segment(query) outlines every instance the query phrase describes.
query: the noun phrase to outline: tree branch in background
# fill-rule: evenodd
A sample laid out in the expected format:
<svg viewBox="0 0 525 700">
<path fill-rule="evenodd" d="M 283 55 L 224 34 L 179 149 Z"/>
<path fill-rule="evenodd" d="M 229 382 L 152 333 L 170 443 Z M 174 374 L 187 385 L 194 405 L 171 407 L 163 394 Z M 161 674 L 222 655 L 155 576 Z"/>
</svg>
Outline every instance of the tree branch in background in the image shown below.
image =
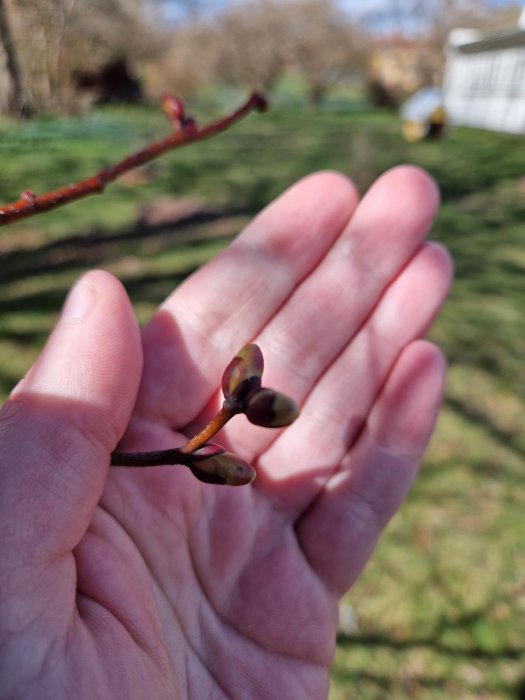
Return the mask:
<svg viewBox="0 0 525 700">
<path fill-rule="evenodd" d="M 105 168 L 89 178 L 40 195 L 27 191 L 15 202 L 0 207 L 0 225 L 6 225 L 23 218 L 47 211 L 89 195 L 102 193 L 107 185 L 124 173 L 148 162 L 167 152 L 184 145 L 208 138 L 225 130 L 248 114 L 253 111 L 265 112 L 268 106 L 265 96 L 254 93 L 244 104 L 232 113 L 200 129 L 192 118 L 185 116 L 183 104 L 173 96 L 164 97 L 162 106 L 173 127 L 173 133 L 161 140 L 154 142 L 116 163 Z"/>
</svg>

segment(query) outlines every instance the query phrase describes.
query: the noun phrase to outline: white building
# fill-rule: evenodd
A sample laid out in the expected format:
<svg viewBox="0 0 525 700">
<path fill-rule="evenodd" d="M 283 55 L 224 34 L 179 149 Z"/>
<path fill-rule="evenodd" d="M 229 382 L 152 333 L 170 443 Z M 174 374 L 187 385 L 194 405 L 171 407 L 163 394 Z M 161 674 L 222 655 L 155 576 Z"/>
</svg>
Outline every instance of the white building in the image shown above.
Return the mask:
<svg viewBox="0 0 525 700">
<path fill-rule="evenodd" d="M 449 124 L 463 125 L 525 135 L 525 9 L 521 15 L 517 26 L 508 31 L 490 34 L 482 34 L 474 30 L 455 30 L 450 34 L 447 49 L 447 61 L 444 82 L 444 102 Z"/>
</svg>

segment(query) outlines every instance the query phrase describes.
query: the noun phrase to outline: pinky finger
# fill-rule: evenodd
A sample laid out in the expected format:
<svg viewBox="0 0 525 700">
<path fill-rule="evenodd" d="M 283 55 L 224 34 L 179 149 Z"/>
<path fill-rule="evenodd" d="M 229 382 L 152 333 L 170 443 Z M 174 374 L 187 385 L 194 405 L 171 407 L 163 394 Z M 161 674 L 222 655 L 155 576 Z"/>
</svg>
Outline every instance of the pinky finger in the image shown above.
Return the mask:
<svg viewBox="0 0 525 700">
<path fill-rule="evenodd" d="M 402 503 L 417 473 L 421 459 L 435 424 L 442 397 L 445 373 L 445 362 L 441 353 L 436 347 L 425 341 L 418 340 L 407 346 L 399 358 L 375 403 L 360 437 L 342 462 L 340 470 L 330 478 L 321 494 L 297 524 L 298 539 L 312 567 L 328 588 L 340 596 L 352 585 L 365 566 L 383 529 Z"/>
</svg>

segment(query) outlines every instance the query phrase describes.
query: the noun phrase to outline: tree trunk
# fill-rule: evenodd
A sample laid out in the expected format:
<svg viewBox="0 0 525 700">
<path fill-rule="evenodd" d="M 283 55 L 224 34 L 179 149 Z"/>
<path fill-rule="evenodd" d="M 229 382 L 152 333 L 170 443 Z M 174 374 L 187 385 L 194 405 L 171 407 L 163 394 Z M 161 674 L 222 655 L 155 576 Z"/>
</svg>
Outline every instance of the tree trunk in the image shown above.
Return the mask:
<svg viewBox="0 0 525 700">
<path fill-rule="evenodd" d="M 20 116 L 24 117 L 29 116 L 30 110 L 29 105 L 25 97 L 19 64 L 14 39 L 10 27 L 5 4 L 5 0 L 0 0 L 0 40 L 6 55 L 6 66 L 10 81 L 9 108 L 9 113 L 15 116 Z"/>
<path fill-rule="evenodd" d="M 321 84 L 317 82 L 311 82 L 308 87 L 308 106 L 311 108 L 319 108 L 322 104 L 326 95 L 327 90 L 326 86 Z"/>
</svg>

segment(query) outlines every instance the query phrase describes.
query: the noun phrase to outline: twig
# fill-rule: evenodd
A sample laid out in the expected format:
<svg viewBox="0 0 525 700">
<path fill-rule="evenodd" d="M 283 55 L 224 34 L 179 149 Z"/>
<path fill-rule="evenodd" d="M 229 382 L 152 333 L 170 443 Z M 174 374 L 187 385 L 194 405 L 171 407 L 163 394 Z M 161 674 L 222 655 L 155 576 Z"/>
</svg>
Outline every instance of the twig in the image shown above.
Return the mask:
<svg viewBox="0 0 525 700">
<path fill-rule="evenodd" d="M 178 448 L 154 452 L 140 453 L 129 453 L 113 452 L 111 459 L 112 466 L 139 467 L 147 467 L 169 465 L 182 465 L 190 469 L 194 476 L 201 481 L 206 483 L 236 486 L 248 485 L 256 478 L 256 472 L 252 466 L 235 455 L 214 444 L 207 444 L 195 452 L 189 454 Z"/>
<path fill-rule="evenodd" d="M 23 218 L 47 211 L 89 195 L 102 193 L 107 185 L 124 173 L 146 163 L 175 148 L 211 137 L 227 129 L 252 111 L 265 111 L 267 107 L 267 100 L 255 92 L 242 106 L 232 113 L 202 128 L 197 127 L 193 119 L 185 117 L 182 104 L 170 96 L 164 99 L 163 107 L 173 125 L 174 131 L 170 136 L 150 144 L 144 148 L 105 168 L 91 177 L 40 195 L 27 191 L 15 202 L 0 207 L 0 225 L 6 225 Z"/>
<path fill-rule="evenodd" d="M 235 414 L 228 405 L 223 405 L 223 406 L 215 417 L 196 435 L 193 438 L 189 439 L 181 449 L 181 452 L 187 454 L 191 454 L 202 447 L 211 440 L 214 436 Z"/>
<path fill-rule="evenodd" d="M 244 413 L 250 422 L 263 427 L 283 427 L 289 425 L 297 418 L 299 410 L 297 405 L 293 400 L 278 392 L 261 386 L 261 380 L 264 364 L 262 353 L 258 346 L 253 343 L 243 346 L 224 371 L 221 384 L 224 396 L 223 406 L 211 421 L 196 435 L 187 441 L 183 446 L 161 451 L 141 452 L 113 452 L 111 456 L 111 466 L 146 467 L 165 465 L 183 465 L 189 468 L 196 478 L 206 483 L 234 485 L 245 485 L 252 482 L 256 475 L 254 468 L 242 459 L 209 441 L 231 418 L 240 413 Z M 173 103 L 175 117 L 179 106 Z"/>
<path fill-rule="evenodd" d="M 143 467 L 150 466 L 173 465 L 178 464 L 188 466 L 191 462 L 191 456 L 179 448 L 166 449 L 168 450 L 145 452 L 138 452 L 134 453 L 130 452 L 113 452 L 111 456 L 111 466 L 117 466 Z"/>
<path fill-rule="evenodd" d="M 218 413 L 201 431 L 182 446 L 160 451 L 127 453 L 121 452 L 114 452 L 111 456 L 111 466 L 152 466 L 181 464 L 187 466 L 192 465 L 192 454 L 206 446 L 215 435 L 238 411 L 232 410 L 227 405 L 222 407 Z"/>
</svg>

